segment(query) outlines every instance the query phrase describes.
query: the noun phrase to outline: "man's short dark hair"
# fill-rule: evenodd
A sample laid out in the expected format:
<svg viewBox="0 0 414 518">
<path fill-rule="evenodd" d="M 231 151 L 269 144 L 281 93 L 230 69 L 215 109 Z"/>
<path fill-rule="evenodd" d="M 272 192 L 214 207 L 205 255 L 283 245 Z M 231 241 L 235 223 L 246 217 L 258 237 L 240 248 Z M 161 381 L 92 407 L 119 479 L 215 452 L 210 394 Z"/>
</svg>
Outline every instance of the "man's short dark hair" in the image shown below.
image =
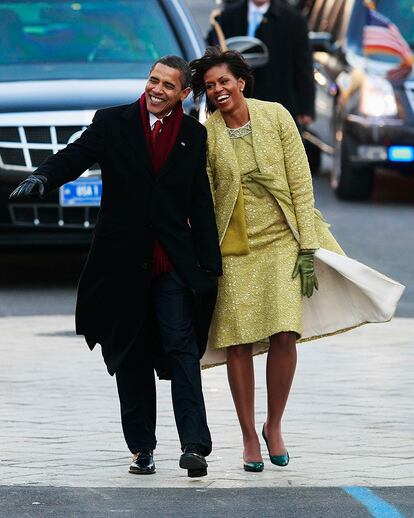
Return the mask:
<svg viewBox="0 0 414 518">
<path fill-rule="evenodd" d="M 150 71 L 151 73 L 157 64 L 161 64 L 180 71 L 182 90 L 190 86 L 191 80 L 191 70 L 188 63 L 180 56 L 171 55 L 167 55 L 162 57 L 155 62 L 152 66 Z"/>
</svg>

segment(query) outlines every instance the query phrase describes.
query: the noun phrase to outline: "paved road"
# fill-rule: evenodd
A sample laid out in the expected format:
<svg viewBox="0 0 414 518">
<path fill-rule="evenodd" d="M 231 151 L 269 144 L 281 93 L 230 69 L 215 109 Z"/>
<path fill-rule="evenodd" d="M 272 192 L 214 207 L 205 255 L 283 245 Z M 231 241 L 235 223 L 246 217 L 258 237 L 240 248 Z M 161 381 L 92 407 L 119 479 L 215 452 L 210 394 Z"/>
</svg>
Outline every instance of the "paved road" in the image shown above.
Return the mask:
<svg viewBox="0 0 414 518">
<path fill-rule="evenodd" d="M 0 487 L 0 505 L 6 494 L 8 502 L 3 508 L 7 518 L 43 518 L 48 515 L 57 518 L 98 518 L 121 517 L 134 518 L 138 517 L 189 518 L 199 517 L 210 518 L 221 518 L 225 516 L 231 518 L 261 518 L 265 517 L 296 518 L 300 517 L 313 518 L 369 518 L 373 515 L 362 505 L 339 488 L 295 489 L 272 489 L 258 488 L 253 491 L 241 489 L 235 490 L 213 490 L 185 489 L 178 492 L 174 489 L 163 489 L 162 498 L 158 498 L 155 505 L 154 490 L 115 489 L 109 488 L 102 490 L 79 488 L 36 488 L 24 486 L 11 489 Z M 403 488 L 394 489 L 392 493 L 386 488 L 378 488 L 374 491 L 365 488 L 367 498 L 381 497 L 386 500 L 375 500 L 377 518 L 397 518 L 413 516 L 412 495 Z M 402 514 L 385 502 L 396 503 Z M 10 495 L 14 497 L 12 502 Z"/>
<path fill-rule="evenodd" d="M 317 516 L 398 518 L 414 516 L 413 460 L 413 427 L 414 417 L 412 375 L 414 368 L 413 319 L 396 319 L 387 324 L 365 326 L 351 332 L 300 346 L 298 369 L 285 418 L 285 435 L 291 456 L 289 467 L 281 469 L 271 465 L 267 459 L 264 444 L 265 471 L 258 475 L 242 471 L 242 443 L 223 366 L 203 371 L 203 383 L 214 446 L 209 462 L 209 475 L 201 480 L 190 479 L 178 467 L 179 448 L 170 401 L 169 384 L 158 382 L 158 446 L 156 453 L 157 475 L 142 477 L 127 474 L 129 456 L 123 441 L 114 379 L 106 374 L 98 348 L 91 354 L 82 339 L 73 335 L 73 316 L 49 316 L 11 317 L 0 319 L 0 496 L 0 517 L 30 516 L 151 516 L 149 509 L 155 505 L 157 516 L 273 516 L 305 518 Z M 265 356 L 255 360 L 257 387 L 256 415 L 258 430 L 265 418 Z M 374 507 L 395 514 L 369 514 Z"/>
<path fill-rule="evenodd" d="M 209 17 L 211 12 L 216 6 L 216 0 L 187 0 L 187 4 L 194 17 L 199 25 L 201 29 L 203 34 L 206 34 L 209 28 Z"/>
</svg>

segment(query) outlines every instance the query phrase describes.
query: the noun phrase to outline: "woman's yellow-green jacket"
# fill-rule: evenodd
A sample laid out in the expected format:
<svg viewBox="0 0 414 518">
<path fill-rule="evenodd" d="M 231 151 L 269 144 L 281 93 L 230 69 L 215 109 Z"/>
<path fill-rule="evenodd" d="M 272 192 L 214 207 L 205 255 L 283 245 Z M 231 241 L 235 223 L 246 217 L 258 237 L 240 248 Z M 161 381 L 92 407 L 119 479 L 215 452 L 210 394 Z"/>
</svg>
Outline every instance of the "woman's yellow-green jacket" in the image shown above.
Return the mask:
<svg viewBox="0 0 414 518">
<path fill-rule="evenodd" d="M 368 322 L 384 322 L 391 319 L 404 288 L 401 284 L 346 256 L 330 232 L 329 226 L 314 207 L 312 180 L 303 144 L 295 123 L 288 111 L 279 104 L 246 98 L 252 129 L 253 148 L 259 171 L 250 179 L 253 188 L 266 189 L 272 194 L 280 206 L 291 230 L 301 249 L 317 249 L 315 256 L 315 268 L 320 287 L 309 299 L 305 297 L 303 307 L 303 331 L 301 340 L 305 341 L 345 331 Z M 230 253 L 238 254 L 243 252 L 247 236 L 240 202 L 241 180 L 237 160 L 221 113 L 217 110 L 205 122 L 208 133 L 208 172 L 215 204 L 216 218 L 223 255 Z M 225 362 L 225 351 L 208 349 L 202 361 L 203 368 Z M 258 343 L 256 351 L 261 349 Z"/>
<path fill-rule="evenodd" d="M 298 241 L 301 249 L 318 249 L 321 245 L 341 254 L 341 249 L 330 233 L 327 225 L 323 223 L 319 211 L 315 211 L 311 176 L 304 148 L 296 125 L 288 111 L 280 104 L 246 98 L 252 127 L 253 148 L 259 171 L 251 181 L 268 190 L 275 198 L 282 210 L 294 236 Z M 216 217 L 220 241 L 223 242 L 235 209 L 239 207 L 237 203 L 241 186 L 241 180 L 236 157 L 222 116 L 218 110 L 208 118 L 206 125 L 208 132 L 208 172 L 216 208 Z M 234 239 L 243 240 L 242 229 L 231 233 Z M 226 246 L 237 250 L 239 243 L 234 242 Z M 238 222 L 241 218 L 233 217 Z"/>
</svg>

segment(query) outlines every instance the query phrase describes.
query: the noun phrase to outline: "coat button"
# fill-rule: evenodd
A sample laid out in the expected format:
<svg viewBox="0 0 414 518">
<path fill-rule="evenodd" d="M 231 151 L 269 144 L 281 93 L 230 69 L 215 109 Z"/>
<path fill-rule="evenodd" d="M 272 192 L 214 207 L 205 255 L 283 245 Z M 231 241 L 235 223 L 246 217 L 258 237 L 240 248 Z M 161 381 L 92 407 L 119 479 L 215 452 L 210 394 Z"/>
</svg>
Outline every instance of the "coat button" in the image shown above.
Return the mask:
<svg viewBox="0 0 414 518">
<path fill-rule="evenodd" d="M 149 263 L 144 262 L 145 263 L 142 263 L 141 267 L 144 271 L 145 270 L 149 268 Z"/>
</svg>

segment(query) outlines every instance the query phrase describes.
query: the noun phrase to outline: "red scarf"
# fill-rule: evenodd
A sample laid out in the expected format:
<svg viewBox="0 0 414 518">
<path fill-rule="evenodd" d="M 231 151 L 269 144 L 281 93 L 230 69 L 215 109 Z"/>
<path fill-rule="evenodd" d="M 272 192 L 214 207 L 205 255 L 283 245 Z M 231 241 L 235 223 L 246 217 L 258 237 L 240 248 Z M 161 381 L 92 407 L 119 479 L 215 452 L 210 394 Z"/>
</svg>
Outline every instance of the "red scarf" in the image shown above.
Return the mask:
<svg viewBox="0 0 414 518">
<path fill-rule="evenodd" d="M 145 92 L 143 93 L 139 102 L 141 119 L 143 126 L 151 159 L 155 174 L 158 176 L 162 167 L 165 163 L 177 139 L 181 126 L 183 115 L 182 103 L 178 102 L 174 107 L 171 113 L 168 117 L 164 117 L 163 122 L 162 130 L 157 138 L 156 146 L 154 146 L 151 136 L 151 129 L 149 121 L 149 113 L 146 106 Z M 157 239 L 154 245 L 153 268 L 153 274 L 156 275 L 172 271 L 173 267 L 161 245 Z"/>
<path fill-rule="evenodd" d="M 181 126 L 183 115 L 182 103 L 178 102 L 174 107 L 170 115 L 163 119 L 162 131 L 160 133 L 157 138 L 156 149 L 154 147 L 151 137 L 151 129 L 149 121 L 149 113 L 146 106 L 145 93 L 140 97 L 140 109 L 141 119 L 144 129 L 155 173 L 158 175 L 162 166 L 164 165 L 177 139 Z"/>
</svg>

